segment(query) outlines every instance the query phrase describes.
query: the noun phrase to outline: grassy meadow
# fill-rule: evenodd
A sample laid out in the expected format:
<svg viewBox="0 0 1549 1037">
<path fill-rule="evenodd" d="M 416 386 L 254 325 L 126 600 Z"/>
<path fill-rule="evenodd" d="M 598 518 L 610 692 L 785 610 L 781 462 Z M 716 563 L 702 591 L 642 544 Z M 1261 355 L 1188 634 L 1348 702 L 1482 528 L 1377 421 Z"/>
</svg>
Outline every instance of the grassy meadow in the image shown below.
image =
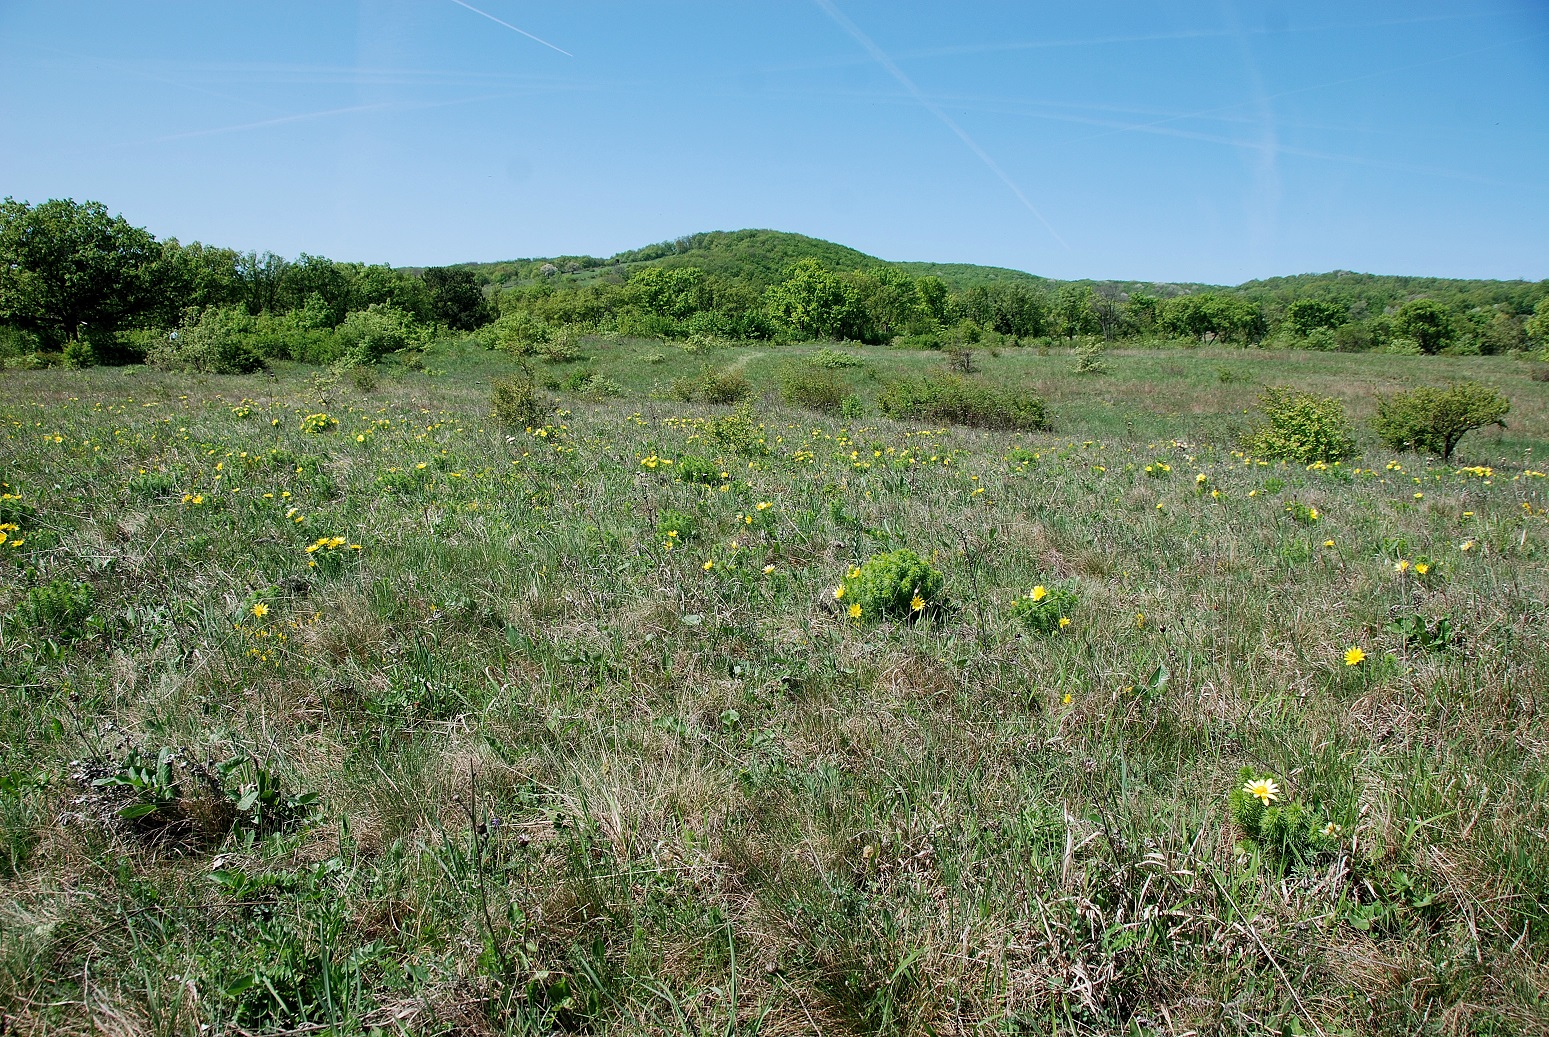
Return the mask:
<svg viewBox="0 0 1549 1037">
<path fill-rule="evenodd" d="M 975 358 L 983 379 L 1043 394 L 1053 430 L 1024 434 L 893 423 L 874 404 L 887 378 L 946 371 L 941 353 L 829 346 L 855 359 L 832 370 L 855 394 L 848 418 L 787 407 L 775 387 L 818 346 L 684 347 L 659 341 L 582 339 L 580 360 L 534 364 L 547 416 L 531 429 L 499 427 L 490 414 L 490 381 L 518 373 L 518 361 L 467 342 L 432 346 L 416 365 L 341 372 L 289 364 L 246 376 L 181 376 L 139 367 L 4 372 L 0 408 L 0 1033 L 1321 1034 L 1531 1034 L 1549 1032 L 1549 749 L 1546 737 L 1549 386 L 1518 360 L 1208 349 L 1115 349 L 1103 374 L 1075 374 L 1070 350 L 1009 349 Z M 1513 402 L 1506 427 L 1472 432 L 1448 466 L 1363 441 L 1355 461 L 1311 468 L 1244 457 L 1237 445 L 1265 384 L 1336 394 L 1362 420 L 1379 392 L 1462 377 L 1496 384 Z M 837 592 L 871 556 L 908 547 L 942 574 L 942 592 L 899 617 L 860 614 Z M 1310 819 L 1301 844 L 1244 838 L 1242 770 L 1275 781 L 1275 804 Z M 706 366 L 743 373 L 756 391 L 741 407 L 680 401 L 671 387 Z"/>
</svg>

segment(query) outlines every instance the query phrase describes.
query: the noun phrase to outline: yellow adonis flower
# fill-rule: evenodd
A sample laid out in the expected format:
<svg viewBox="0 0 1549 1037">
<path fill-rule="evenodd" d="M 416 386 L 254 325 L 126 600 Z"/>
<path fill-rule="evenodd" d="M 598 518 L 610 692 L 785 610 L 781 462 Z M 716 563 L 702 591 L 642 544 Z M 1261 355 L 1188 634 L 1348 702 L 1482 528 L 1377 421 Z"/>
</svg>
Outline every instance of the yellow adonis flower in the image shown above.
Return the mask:
<svg viewBox="0 0 1549 1037">
<path fill-rule="evenodd" d="M 1279 786 L 1272 778 L 1258 778 L 1243 785 L 1243 791 L 1258 799 L 1266 806 L 1270 805 L 1280 794 Z"/>
<path fill-rule="evenodd" d="M 1347 650 L 1344 656 L 1345 666 L 1356 666 L 1363 662 L 1366 656 L 1363 650 L 1360 647 L 1354 646 Z"/>
<path fill-rule="evenodd" d="M 1426 575 L 1429 571 L 1429 564 L 1424 562 L 1415 563 L 1415 571 L 1421 575 Z"/>
<path fill-rule="evenodd" d="M 705 562 L 702 567 L 705 571 L 709 571 L 714 568 L 714 563 L 713 559 Z"/>
<path fill-rule="evenodd" d="M 917 591 L 913 596 L 911 601 L 910 606 L 912 612 L 922 612 L 927 604 Z"/>
<path fill-rule="evenodd" d="M 833 593 L 836 600 L 843 598 L 845 593 L 845 584 L 841 584 L 836 587 Z"/>
<path fill-rule="evenodd" d="M 1041 601 L 1046 597 L 1048 592 L 1044 586 L 1039 585 L 1032 588 L 1030 595 L 1031 600 L 1036 603 Z"/>
<path fill-rule="evenodd" d="M 1329 539 L 1323 542 L 1323 546 L 1326 548 L 1331 548 L 1335 547 L 1335 542 L 1333 539 Z"/>
<path fill-rule="evenodd" d="M 263 602 L 258 602 L 253 605 L 251 610 L 253 617 L 261 619 L 267 615 L 269 611 L 269 607 Z"/>
<path fill-rule="evenodd" d="M 860 618 L 862 611 L 860 603 L 856 602 L 849 605 L 848 613 L 851 618 Z"/>
<path fill-rule="evenodd" d="M 1407 571 L 1411 563 L 1406 559 L 1402 559 L 1394 564 L 1395 571 L 1402 573 Z"/>
<path fill-rule="evenodd" d="M 1071 620 L 1067 617 L 1061 616 L 1059 619 L 1059 626 L 1062 630 L 1071 624 Z"/>
</svg>

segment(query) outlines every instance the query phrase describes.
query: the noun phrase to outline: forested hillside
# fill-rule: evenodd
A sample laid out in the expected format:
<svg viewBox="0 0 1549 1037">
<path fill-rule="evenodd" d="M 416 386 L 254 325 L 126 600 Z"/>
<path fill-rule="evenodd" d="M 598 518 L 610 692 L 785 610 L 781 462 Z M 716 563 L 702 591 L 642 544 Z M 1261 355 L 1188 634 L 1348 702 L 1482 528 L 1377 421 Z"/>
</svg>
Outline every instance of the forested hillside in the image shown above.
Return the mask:
<svg viewBox="0 0 1549 1037">
<path fill-rule="evenodd" d="M 54 200 L 34 206 L 8 199 L 0 207 L 0 358 L 9 366 L 139 361 L 198 370 L 251 370 L 271 360 L 366 362 L 452 334 L 474 334 L 488 346 L 505 347 L 588 333 L 644 337 L 795 341 L 833 339 L 919 348 L 983 342 L 1011 345 L 1084 337 L 1403 353 L 1498 354 L 1549 347 L 1549 283 L 1453 280 L 1333 272 L 1256 281 L 1233 287 L 1117 281 L 1057 281 L 1014 270 L 973 265 L 886 261 L 828 241 L 769 230 L 700 233 L 603 258 L 577 255 L 433 268 L 396 268 L 303 254 L 294 259 L 157 237 L 94 203 Z"/>
</svg>

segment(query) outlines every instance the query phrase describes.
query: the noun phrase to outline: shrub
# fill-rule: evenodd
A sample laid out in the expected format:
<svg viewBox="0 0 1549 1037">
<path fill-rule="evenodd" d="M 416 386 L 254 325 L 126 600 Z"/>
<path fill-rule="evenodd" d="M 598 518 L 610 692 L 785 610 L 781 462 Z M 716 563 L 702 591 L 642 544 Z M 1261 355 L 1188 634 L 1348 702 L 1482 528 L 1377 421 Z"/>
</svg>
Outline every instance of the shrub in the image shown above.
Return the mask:
<svg viewBox="0 0 1549 1037">
<path fill-rule="evenodd" d="M 300 427 L 301 431 L 314 434 L 319 434 L 334 431 L 338 426 L 338 420 L 326 413 L 319 412 L 307 415 L 301 420 Z"/>
<path fill-rule="evenodd" d="M 490 400 L 492 418 L 499 426 L 511 430 L 521 430 L 539 425 L 546 409 L 535 384 L 529 376 L 520 379 L 498 380 L 493 383 Z"/>
<path fill-rule="evenodd" d="M 597 372 L 593 371 L 575 391 L 581 396 L 586 399 L 595 401 L 623 396 L 626 391 L 620 383 Z"/>
<path fill-rule="evenodd" d="M 952 423 L 974 427 L 998 429 L 1036 430 L 1047 428 L 1044 402 L 1038 395 L 997 388 L 983 383 L 948 375 L 902 379 L 889 384 L 878 397 L 878 403 L 884 413 L 893 418 Z"/>
<path fill-rule="evenodd" d="M 1352 430 L 1341 403 L 1333 397 L 1323 397 L 1286 387 L 1268 387 L 1259 395 L 1259 404 L 1267 420 L 1247 434 L 1244 441 L 1245 450 L 1258 457 L 1294 461 L 1302 464 L 1337 461 L 1349 457 L 1354 450 Z"/>
<path fill-rule="evenodd" d="M 677 380 L 673 386 L 673 396 L 686 402 L 699 401 L 710 404 L 732 404 L 741 402 L 752 394 L 752 386 L 748 379 L 740 372 L 725 370 L 717 370 L 707 366 L 697 376 Z"/>
<path fill-rule="evenodd" d="M 721 468 L 709 459 L 696 455 L 685 455 L 678 460 L 678 476 L 682 482 L 704 485 L 720 485 L 724 478 Z"/>
<path fill-rule="evenodd" d="M 752 394 L 752 385 L 742 373 L 734 371 L 706 371 L 703 377 L 702 393 L 704 402 L 712 404 L 731 404 L 740 402 Z"/>
<path fill-rule="evenodd" d="M 374 362 L 389 354 L 424 342 L 426 335 L 410 314 L 387 303 L 373 303 L 365 309 L 350 312 L 337 330 L 336 335 L 347 356 L 360 362 Z"/>
<path fill-rule="evenodd" d="M 711 420 L 706 424 L 706 434 L 710 441 L 723 449 L 729 450 L 744 456 L 757 456 L 767 454 L 768 450 L 764 427 L 753 420 L 749 407 L 743 406 L 735 413 Z"/>
<path fill-rule="evenodd" d="M 836 599 L 856 618 L 874 618 L 881 617 L 904 618 L 923 613 L 938 606 L 944 576 L 909 549 L 874 555 L 861 566 L 850 570 L 845 579 L 834 591 Z"/>
<path fill-rule="evenodd" d="M 780 386 L 782 400 L 791 405 L 825 413 L 837 413 L 850 393 L 849 388 L 841 378 L 827 370 L 809 370 L 793 364 L 781 373 Z"/>
<path fill-rule="evenodd" d="M 67 342 L 61 354 L 61 361 L 63 366 L 68 369 L 80 369 L 97 365 L 97 356 L 90 342 L 84 339 L 75 339 Z"/>
<path fill-rule="evenodd" d="M 202 310 L 192 309 L 186 310 L 179 328 L 147 346 L 146 364 L 168 370 L 193 371 L 210 374 L 234 374 L 249 373 L 263 367 L 263 361 L 247 342 L 251 320 L 244 309 L 237 307 L 207 307 Z"/>
<path fill-rule="evenodd" d="M 954 342 L 944 347 L 943 352 L 950 370 L 964 374 L 971 374 L 977 371 L 975 352 L 962 343 Z"/>
<path fill-rule="evenodd" d="M 657 535 L 667 543 L 682 543 L 696 538 L 698 534 L 698 519 L 694 514 L 667 508 L 660 514 L 656 527 Z"/>
<path fill-rule="evenodd" d="M 1078 373 L 1100 374 L 1107 370 L 1106 357 L 1106 346 L 1103 340 L 1093 338 L 1084 341 L 1076 347 L 1075 353 L 1077 362 L 1074 370 Z"/>
<path fill-rule="evenodd" d="M 1070 614 L 1075 610 L 1078 599 L 1072 584 L 1067 583 L 1048 588 L 1041 585 L 1032 587 L 1027 595 L 1019 597 L 1012 602 L 1011 614 L 1030 630 L 1041 633 L 1051 632 L 1068 623 Z"/>
<path fill-rule="evenodd" d="M 831 370 L 862 367 L 866 364 L 862 358 L 851 353 L 824 347 L 804 357 L 804 363 L 812 367 Z"/>
<path fill-rule="evenodd" d="M 1377 412 L 1370 425 L 1384 444 L 1395 450 L 1407 449 L 1438 454 L 1445 461 L 1449 460 L 1462 437 L 1468 432 L 1490 424 L 1500 423 L 1510 408 L 1509 401 L 1493 388 L 1473 381 L 1452 384 L 1447 390 L 1423 387 L 1379 397 Z"/>
<path fill-rule="evenodd" d="M 496 321 L 478 330 L 474 337 L 487 347 L 500 349 L 519 356 L 532 354 L 540 344 L 547 343 L 556 331 L 552 326 L 525 311 L 516 311 L 504 315 Z"/>
</svg>

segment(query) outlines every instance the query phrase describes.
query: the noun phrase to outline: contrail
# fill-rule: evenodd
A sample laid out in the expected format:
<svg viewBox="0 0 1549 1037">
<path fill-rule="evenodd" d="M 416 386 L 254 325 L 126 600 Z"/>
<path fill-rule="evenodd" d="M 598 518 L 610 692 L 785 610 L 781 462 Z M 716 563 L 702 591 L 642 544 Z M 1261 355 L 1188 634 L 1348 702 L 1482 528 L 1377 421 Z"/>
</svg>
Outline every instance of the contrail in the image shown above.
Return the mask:
<svg viewBox="0 0 1549 1037">
<path fill-rule="evenodd" d="M 1054 238 L 1068 251 L 1072 248 L 1059 234 L 1039 210 L 1027 197 L 1017 184 L 982 147 L 938 105 L 923 93 L 911 79 L 856 25 L 834 6 L 831 0 L 814 0 L 830 17 L 865 49 L 869 55 L 903 86 L 917 102 L 949 128 L 1013 193 L 1016 197 L 1043 225 Z"/>
<path fill-rule="evenodd" d="M 462 0 L 450 0 L 454 3 L 535 41 L 568 57 L 575 57 L 571 53 L 539 37 L 482 10 Z"/>
</svg>

